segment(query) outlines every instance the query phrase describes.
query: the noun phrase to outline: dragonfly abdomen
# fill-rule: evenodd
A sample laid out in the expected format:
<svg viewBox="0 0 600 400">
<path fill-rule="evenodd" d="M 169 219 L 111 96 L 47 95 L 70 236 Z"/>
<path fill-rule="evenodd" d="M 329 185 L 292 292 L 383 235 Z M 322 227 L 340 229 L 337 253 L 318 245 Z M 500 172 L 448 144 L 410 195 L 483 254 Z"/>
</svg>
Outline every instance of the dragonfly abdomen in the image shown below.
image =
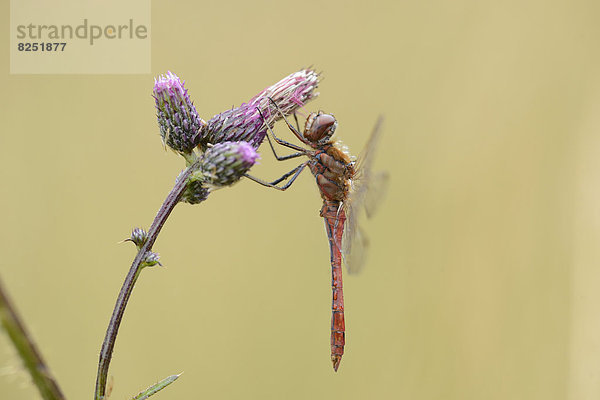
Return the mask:
<svg viewBox="0 0 600 400">
<path fill-rule="evenodd" d="M 343 229 L 346 217 L 344 209 L 340 207 L 341 203 L 337 201 L 325 201 L 321 210 L 321 216 L 324 216 L 326 230 L 329 241 L 330 249 L 330 257 L 332 272 L 332 302 L 331 337 L 330 341 L 331 347 L 331 358 L 335 372 L 338 368 L 344 351 L 345 341 L 345 329 L 344 306 L 342 271 L 342 261 L 341 246 Z"/>
</svg>

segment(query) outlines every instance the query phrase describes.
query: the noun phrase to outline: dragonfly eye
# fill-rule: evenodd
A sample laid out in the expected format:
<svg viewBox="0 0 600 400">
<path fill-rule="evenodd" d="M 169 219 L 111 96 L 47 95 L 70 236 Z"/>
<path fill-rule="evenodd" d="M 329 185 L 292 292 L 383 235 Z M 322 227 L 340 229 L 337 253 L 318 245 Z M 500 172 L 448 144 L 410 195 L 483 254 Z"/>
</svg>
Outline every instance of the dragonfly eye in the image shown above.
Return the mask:
<svg viewBox="0 0 600 400">
<path fill-rule="evenodd" d="M 305 138 L 314 143 L 318 142 L 322 143 L 328 141 L 334 133 L 337 126 L 337 121 L 333 115 L 320 112 L 316 114 L 311 115 L 307 121 L 304 134 Z"/>
</svg>

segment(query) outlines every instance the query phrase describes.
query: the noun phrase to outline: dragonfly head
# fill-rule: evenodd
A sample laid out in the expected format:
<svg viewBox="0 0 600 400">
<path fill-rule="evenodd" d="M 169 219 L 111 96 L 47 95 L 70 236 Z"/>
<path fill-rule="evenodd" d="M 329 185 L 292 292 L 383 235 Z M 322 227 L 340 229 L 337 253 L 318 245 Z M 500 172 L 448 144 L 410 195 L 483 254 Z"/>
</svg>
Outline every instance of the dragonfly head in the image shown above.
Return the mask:
<svg viewBox="0 0 600 400">
<path fill-rule="evenodd" d="M 317 113 L 312 113 L 307 117 L 303 135 L 312 144 L 317 145 L 321 145 L 329 142 L 337 127 L 337 121 L 333 115 L 325 113 L 322 110 Z"/>
</svg>

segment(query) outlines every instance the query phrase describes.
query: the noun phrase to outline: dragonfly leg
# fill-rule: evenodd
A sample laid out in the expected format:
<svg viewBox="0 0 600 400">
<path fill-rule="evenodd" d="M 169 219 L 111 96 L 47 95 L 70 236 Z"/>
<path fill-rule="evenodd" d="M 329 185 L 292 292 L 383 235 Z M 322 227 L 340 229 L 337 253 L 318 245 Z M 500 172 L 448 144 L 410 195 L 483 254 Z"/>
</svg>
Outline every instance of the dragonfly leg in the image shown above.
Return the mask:
<svg viewBox="0 0 600 400">
<path fill-rule="evenodd" d="M 309 151 L 301 147 L 294 144 L 288 142 L 277 137 L 274 132 L 270 126 L 267 122 L 264 116 L 258 107 L 257 110 L 263 121 L 267 127 L 267 137 L 271 146 L 276 157 L 278 157 L 274 150 L 269 137 L 268 133 L 272 133 L 271 134 L 276 142 L 281 145 L 290 148 L 299 152 L 303 154 L 308 154 Z"/>
<path fill-rule="evenodd" d="M 297 130 L 298 130 L 299 133 L 300 131 L 300 127 L 296 112 L 294 111 L 293 115 L 295 120 Z"/>
<path fill-rule="evenodd" d="M 274 100 L 270 97 L 267 97 L 274 106 L 281 116 L 289 128 L 300 141 L 306 144 L 310 144 L 307 141 L 301 133 L 299 128 L 297 129 L 291 125 L 291 124 L 287 119 L 285 115 Z"/>
<path fill-rule="evenodd" d="M 261 179 L 255 177 L 248 174 L 244 174 L 244 176 L 259 184 L 282 191 L 288 189 L 307 165 L 308 165 L 308 160 L 287 173 L 281 177 L 271 182 L 267 182 Z M 293 177 L 282 186 L 277 186 L 277 184 L 291 176 Z"/>
<path fill-rule="evenodd" d="M 283 156 L 278 156 L 272 143 L 269 134 L 266 135 L 266 136 L 269 143 L 271 149 L 275 157 L 278 161 L 282 161 L 286 160 L 291 159 L 305 155 L 306 155 L 306 152 L 298 152 Z"/>
</svg>

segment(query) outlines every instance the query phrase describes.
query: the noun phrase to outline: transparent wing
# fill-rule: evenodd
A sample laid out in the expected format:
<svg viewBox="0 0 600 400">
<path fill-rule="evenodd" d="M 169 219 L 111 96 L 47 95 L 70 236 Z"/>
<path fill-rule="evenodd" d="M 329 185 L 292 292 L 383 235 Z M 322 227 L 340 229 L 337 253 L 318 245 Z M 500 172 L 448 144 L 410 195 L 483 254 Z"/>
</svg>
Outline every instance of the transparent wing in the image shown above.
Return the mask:
<svg viewBox="0 0 600 400">
<path fill-rule="evenodd" d="M 383 172 L 378 172 L 371 175 L 368 186 L 369 188 L 364 200 L 364 206 L 367 218 L 372 218 L 377 211 L 387 191 L 389 176 L 386 170 Z"/>
<path fill-rule="evenodd" d="M 342 252 L 345 264 L 349 273 L 358 273 L 364 264 L 369 243 L 368 237 L 360 227 L 360 222 L 365 215 L 369 218 L 373 216 L 384 195 L 388 179 L 388 173 L 373 173 L 371 169 L 378 142 L 380 138 L 383 119 L 380 115 L 366 145 L 355 164 L 356 172 L 352 182 L 352 187 L 348 198 L 344 204 L 346 216 L 342 241 Z"/>
<path fill-rule="evenodd" d="M 347 217 L 342 238 L 342 252 L 344 263 L 349 273 L 353 274 L 360 272 L 365 263 L 369 242 L 368 238 L 358 223 L 360 213 L 355 211 L 351 208 L 347 208 Z"/>
</svg>

